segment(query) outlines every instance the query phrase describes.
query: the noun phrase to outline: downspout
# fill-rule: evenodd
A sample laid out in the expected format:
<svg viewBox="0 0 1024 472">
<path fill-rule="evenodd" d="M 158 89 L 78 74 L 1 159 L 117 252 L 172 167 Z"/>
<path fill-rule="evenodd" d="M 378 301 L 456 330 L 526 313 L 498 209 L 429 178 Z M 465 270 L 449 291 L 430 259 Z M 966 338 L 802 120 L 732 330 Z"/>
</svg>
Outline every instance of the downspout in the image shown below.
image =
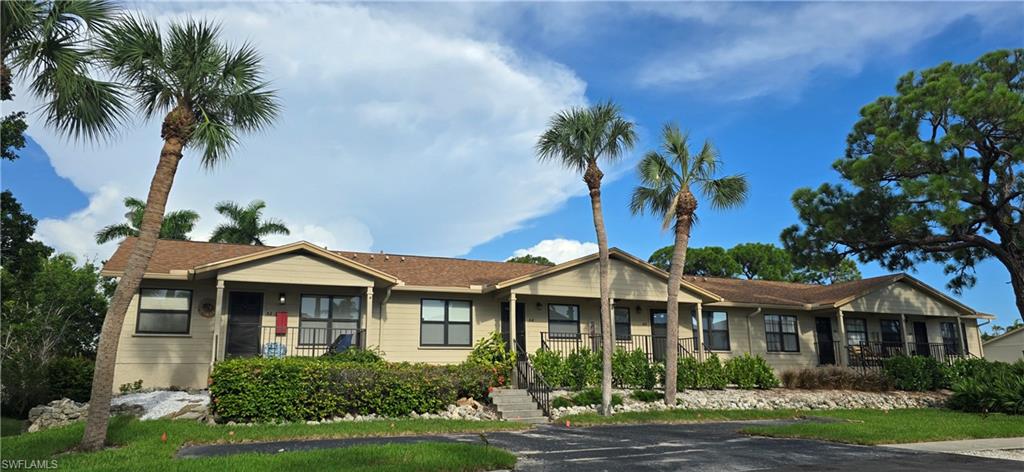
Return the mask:
<svg viewBox="0 0 1024 472">
<path fill-rule="evenodd" d="M 383 326 L 383 321 L 385 317 L 386 311 L 386 307 L 392 293 L 392 288 L 390 285 L 386 290 L 384 297 L 381 300 L 381 304 L 380 315 L 378 323 L 378 339 L 377 348 L 381 349 L 382 336 Z"/>
<path fill-rule="evenodd" d="M 749 354 L 753 355 L 752 337 L 752 333 L 751 318 L 758 315 L 762 313 L 762 308 L 758 307 L 756 310 L 748 315 L 746 320 L 747 322 L 748 353 Z"/>
</svg>

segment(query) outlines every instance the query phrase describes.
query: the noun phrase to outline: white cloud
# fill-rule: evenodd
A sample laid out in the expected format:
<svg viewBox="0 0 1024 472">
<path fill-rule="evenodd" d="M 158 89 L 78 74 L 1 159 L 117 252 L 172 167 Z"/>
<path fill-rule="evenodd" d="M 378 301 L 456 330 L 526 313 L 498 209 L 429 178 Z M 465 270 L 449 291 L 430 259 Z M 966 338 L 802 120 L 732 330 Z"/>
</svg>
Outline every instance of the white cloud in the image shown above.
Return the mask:
<svg viewBox="0 0 1024 472">
<path fill-rule="evenodd" d="M 532 147 L 551 114 L 563 107 L 585 103 L 585 84 L 568 69 L 542 58 L 526 57 L 499 42 L 471 38 L 472 28 L 452 28 L 452 20 L 435 24 L 418 9 L 337 4 L 268 4 L 188 5 L 188 16 L 221 21 L 226 38 L 235 43 L 247 40 L 263 53 L 268 73 L 283 102 L 284 114 L 273 128 L 260 136 L 243 137 L 243 146 L 229 160 L 212 171 L 202 170 L 196 155 L 186 155 L 179 168 L 168 209 L 194 208 L 203 216 L 193 237 L 204 240 L 220 219 L 212 209 L 216 202 L 228 199 L 244 203 L 257 198 L 267 201 L 266 215 L 283 219 L 293 229 L 292 237 L 271 239 L 274 243 L 302 239 L 345 249 L 457 255 L 558 207 L 569 197 L 583 192 L 577 178 L 554 165 L 537 163 Z M 111 249 L 90 243 L 92 234 L 103 225 L 121 221 L 120 195 L 145 196 L 161 145 L 157 121 L 128 131 L 111 145 L 81 146 L 65 142 L 32 116 L 32 135 L 50 155 L 54 168 L 92 198 L 88 210 L 40 225 L 46 241 L 61 250 L 108 255 Z M 163 22 L 186 15 L 173 4 L 145 4 L 140 7 Z M 119 189 L 113 203 L 104 188 Z M 35 109 L 35 104 L 20 102 L 19 109 Z"/>
<path fill-rule="evenodd" d="M 530 248 L 518 249 L 513 252 L 513 257 L 516 257 L 528 255 L 541 256 L 546 258 L 557 264 L 595 253 L 599 250 L 596 243 L 558 238 L 554 239 L 543 240 Z"/>
<path fill-rule="evenodd" d="M 710 4 L 669 3 L 634 6 L 634 12 L 686 23 L 686 28 L 696 32 L 676 43 L 665 45 L 666 52 L 654 55 L 639 69 L 638 81 L 641 85 L 681 87 L 727 99 L 739 99 L 772 94 L 792 95 L 796 93 L 821 70 L 835 70 L 856 74 L 869 60 L 903 54 L 957 22 L 973 18 L 977 27 L 993 30 L 1009 27 L 1021 28 L 1021 12 L 1008 9 L 1006 4 L 992 3 L 867 3 L 818 2 L 795 4 Z"/>
<path fill-rule="evenodd" d="M 124 195 L 115 185 L 104 185 L 92 195 L 86 208 L 76 212 L 63 219 L 44 218 L 37 223 L 35 238 L 55 248 L 60 252 L 69 252 L 84 259 L 100 261 L 110 256 L 116 246 L 115 241 L 100 246 L 95 243 L 95 233 L 102 227 L 123 221 L 125 210 L 123 206 Z"/>
</svg>

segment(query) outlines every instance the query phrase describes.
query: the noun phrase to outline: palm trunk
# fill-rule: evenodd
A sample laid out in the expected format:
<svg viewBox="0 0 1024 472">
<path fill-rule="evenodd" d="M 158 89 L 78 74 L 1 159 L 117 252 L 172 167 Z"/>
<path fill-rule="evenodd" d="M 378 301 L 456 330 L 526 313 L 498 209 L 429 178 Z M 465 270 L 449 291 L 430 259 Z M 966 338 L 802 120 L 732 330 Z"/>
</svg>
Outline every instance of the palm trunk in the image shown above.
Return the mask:
<svg viewBox="0 0 1024 472">
<path fill-rule="evenodd" d="M 165 140 L 148 196 L 140 231 L 123 274 L 114 293 L 102 327 L 96 359 L 96 364 L 87 419 L 80 449 L 87 451 L 100 450 L 105 445 L 113 388 L 113 379 L 119 340 L 127 310 L 133 298 L 137 294 L 146 269 L 154 251 L 159 234 L 166 204 L 182 153 L 184 142 L 179 138 L 172 137 Z"/>
<path fill-rule="evenodd" d="M 667 347 L 666 351 L 665 398 L 666 405 L 676 405 L 678 369 L 678 351 L 679 309 L 678 298 L 685 262 L 692 219 L 691 215 L 677 215 L 676 220 L 674 246 L 667 287 L 667 306 L 666 315 L 667 319 L 666 340 Z"/>
<path fill-rule="evenodd" d="M 609 252 L 601 202 L 600 179 L 601 171 L 594 166 L 587 171 L 588 176 L 584 178 L 588 185 L 591 199 L 593 216 L 599 252 L 600 307 L 602 342 L 602 380 L 601 384 L 602 396 L 601 414 L 606 415 L 611 415 L 612 381 L 612 362 L 613 348 L 612 320 L 610 310 Z"/>
</svg>

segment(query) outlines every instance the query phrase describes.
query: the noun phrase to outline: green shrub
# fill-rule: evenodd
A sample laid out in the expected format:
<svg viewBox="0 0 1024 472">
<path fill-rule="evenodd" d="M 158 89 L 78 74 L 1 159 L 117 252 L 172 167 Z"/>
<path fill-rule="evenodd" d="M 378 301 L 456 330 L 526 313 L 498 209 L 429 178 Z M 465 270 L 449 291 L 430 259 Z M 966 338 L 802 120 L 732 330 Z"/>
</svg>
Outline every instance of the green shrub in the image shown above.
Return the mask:
<svg viewBox="0 0 1024 472">
<path fill-rule="evenodd" d="M 652 390 L 634 390 L 630 396 L 634 399 L 641 402 L 649 403 L 661 401 L 664 399 L 664 393 Z"/>
<path fill-rule="evenodd" d="M 590 386 L 599 385 L 601 380 L 602 368 L 601 354 L 599 352 L 582 349 L 571 353 L 564 359 L 565 369 L 565 373 L 564 382 L 566 387 L 572 390 L 581 390 Z"/>
<path fill-rule="evenodd" d="M 726 388 L 728 380 L 724 367 L 720 360 L 716 354 L 712 354 L 700 364 L 698 386 L 698 388 L 709 389 L 715 389 L 720 390 Z"/>
<path fill-rule="evenodd" d="M 530 362 L 533 367 L 544 379 L 552 388 L 564 387 L 567 385 L 566 364 L 560 354 L 550 350 L 538 349 L 536 353 L 530 356 Z"/>
<path fill-rule="evenodd" d="M 679 358 L 677 365 L 677 389 L 681 390 L 690 389 L 696 389 L 700 388 L 699 383 L 701 363 L 693 357 L 686 356 Z M 664 386 L 664 372 L 662 378 L 662 383 Z"/>
<path fill-rule="evenodd" d="M 728 378 L 724 367 L 716 354 L 711 354 L 702 362 L 690 356 L 680 357 L 678 362 L 677 385 L 678 390 L 695 389 L 724 389 L 728 384 Z M 664 372 L 662 371 L 660 378 L 664 385 Z"/>
<path fill-rule="evenodd" d="M 858 370 L 846 367 L 830 366 L 823 366 L 783 371 L 781 375 L 781 381 L 784 388 L 797 389 L 827 389 L 873 391 L 887 391 L 893 388 L 892 379 L 883 372 Z"/>
<path fill-rule="evenodd" d="M 47 382 L 51 397 L 55 399 L 68 398 L 78 402 L 86 402 L 90 399 L 94 368 L 94 364 L 92 360 L 80 357 L 62 357 L 52 360 L 48 365 L 46 371 Z"/>
<path fill-rule="evenodd" d="M 557 397 L 551 400 L 551 408 L 566 408 L 572 406 L 576 406 L 571 397 L 567 396 L 560 396 L 562 397 Z"/>
<path fill-rule="evenodd" d="M 511 376 L 516 360 L 515 352 L 507 348 L 506 344 L 501 334 L 497 332 L 492 332 L 489 336 L 482 338 L 475 343 L 473 349 L 467 357 L 467 363 L 478 365 L 488 368 L 497 372 L 499 376 L 499 383 L 504 385 Z"/>
<path fill-rule="evenodd" d="M 366 364 L 384 362 L 383 353 L 377 346 L 365 349 L 357 349 L 351 348 L 340 352 L 327 354 L 326 356 L 331 358 L 332 361 L 347 362 Z"/>
<path fill-rule="evenodd" d="M 987 366 L 974 373 L 955 382 L 952 386 L 953 393 L 947 403 L 949 408 L 965 411 L 991 413 L 997 412 L 1020 415 L 1024 413 L 1024 374 L 1005 363 L 991 363 L 995 366 Z"/>
<path fill-rule="evenodd" d="M 497 375 L 493 370 L 476 364 L 436 365 L 401 363 L 361 363 L 337 361 L 329 357 L 271 359 L 262 358 L 228 359 L 215 365 L 210 386 L 213 413 L 225 420 L 244 421 L 267 421 L 279 419 L 292 421 L 315 420 L 348 414 L 376 414 L 384 416 L 403 416 L 413 413 L 439 412 L 463 396 L 486 401 L 489 388 L 497 384 Z"/>
<path fill-rule="evenodd" d="M 777 387 L 779 383 L 778 379 L 775 375 L 773 370 L 763 358 L 759 356 L 751 356 L 745 353 L 741 356 L 730 358 L 725 364 L 725 369 L 728 382 L 742 389 L 750 389 L 757 388 L 764 389 Z"/>
<path fill-rule="evenodd" d="M 617 386 L 623 388 L 629 388 L 652 389 L 657 382 L 657 372 L 648 360 L 647 354 L 640 348 L 629 352 L 619 347 L 613 355 L 612 363 L 613 383 Z"/>
<path fill-rule="evenodd" d="M 935 358 L 922 356 L 898 356 L 883 360 L 883 370 L 892 380 L 896 389 L 910 391 L 924 391 L 942 388 L 947 385 L 946 376 L 942 365 Z"/>
<path fill-rule="evenodd" d="M 560 407 L 601 405 L 602 401 L 601 392 L 600 388 L 588 388 L 571 395 L 555 398 L 552 402 L 552 407 L 558 408 Z M 618 394 L 613 394 L 611 404 L 614 406 L 620 405 L 624 402 L 622 396 Z"/>
</svg>

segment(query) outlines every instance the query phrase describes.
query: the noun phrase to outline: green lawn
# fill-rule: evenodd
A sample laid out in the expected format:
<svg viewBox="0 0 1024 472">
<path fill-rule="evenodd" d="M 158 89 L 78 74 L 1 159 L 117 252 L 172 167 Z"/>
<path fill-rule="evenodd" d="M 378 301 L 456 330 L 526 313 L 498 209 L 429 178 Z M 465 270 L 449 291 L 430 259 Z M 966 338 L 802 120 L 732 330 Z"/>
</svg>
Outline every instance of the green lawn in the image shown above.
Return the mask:
<svg viewBox="0 0 1024 472">
<path fill-rule="evenodd" d="M 742 432 L 750 434 L 777 437 L 815 439 L 866 445 L 1006 437 L 1024 437 L 1024 417 L 999 414 L 984 415 L 939 409 L 899 409 L 886 412 L 878 410 L 846 410 L 805 412 L 806 415 L 837 419 L 843 421 L 824 423 L 811 422 L 777 426 L 768 425 L 747 427 Z"/>
<path fill-rule="evenodd" d="M 804 413 L 796 410 L 678 410 L 618 413 L 612 416 L 602 416 L 595 413 L 589 413 L 566 416 L 556 421 L 562 425 L 567 419 L 574 426 L 586 426 L 616 424 L 667 423 L 684 423 L 770 419 L 788 419 L 800 417 Z"/>
<path fill-rule="evenodd" d="M 245 442 L 281 439 L 314 439 L 442 433 L 481 432 L 526 429 L 522 423 L 490 421 L 415 420 L 351 422 L 316 425 L 299 424 L 243 426 L 207 425 L 196 422 L 161 420 L 143 422 L 128 418 L 116 418 L 111 421 L 109 442 L 117 446 L 97 453 L 64 453 L 74 447 L 81 437 L 83 427 L 81 423 L 42 432 L 2 438 L 3 459 L 57 460 L 60 467 L 75 470 L 210 470 L 287 470 L 303 466 L 341 470 L 442 470 L 465 471 L 511 468 L 515 461 L 514 456 L 499 449 L 478 445 L 456 444 L 402 444 L 362 446 L 341 449 L 285 453 L 274 455 L 246 454 L 218 458 L 181 460 L 172 458 L 176 451 L 184 444 Z M 161 435 L 167 432 L 167 443 L 162 442 Z"/>
</svg>

